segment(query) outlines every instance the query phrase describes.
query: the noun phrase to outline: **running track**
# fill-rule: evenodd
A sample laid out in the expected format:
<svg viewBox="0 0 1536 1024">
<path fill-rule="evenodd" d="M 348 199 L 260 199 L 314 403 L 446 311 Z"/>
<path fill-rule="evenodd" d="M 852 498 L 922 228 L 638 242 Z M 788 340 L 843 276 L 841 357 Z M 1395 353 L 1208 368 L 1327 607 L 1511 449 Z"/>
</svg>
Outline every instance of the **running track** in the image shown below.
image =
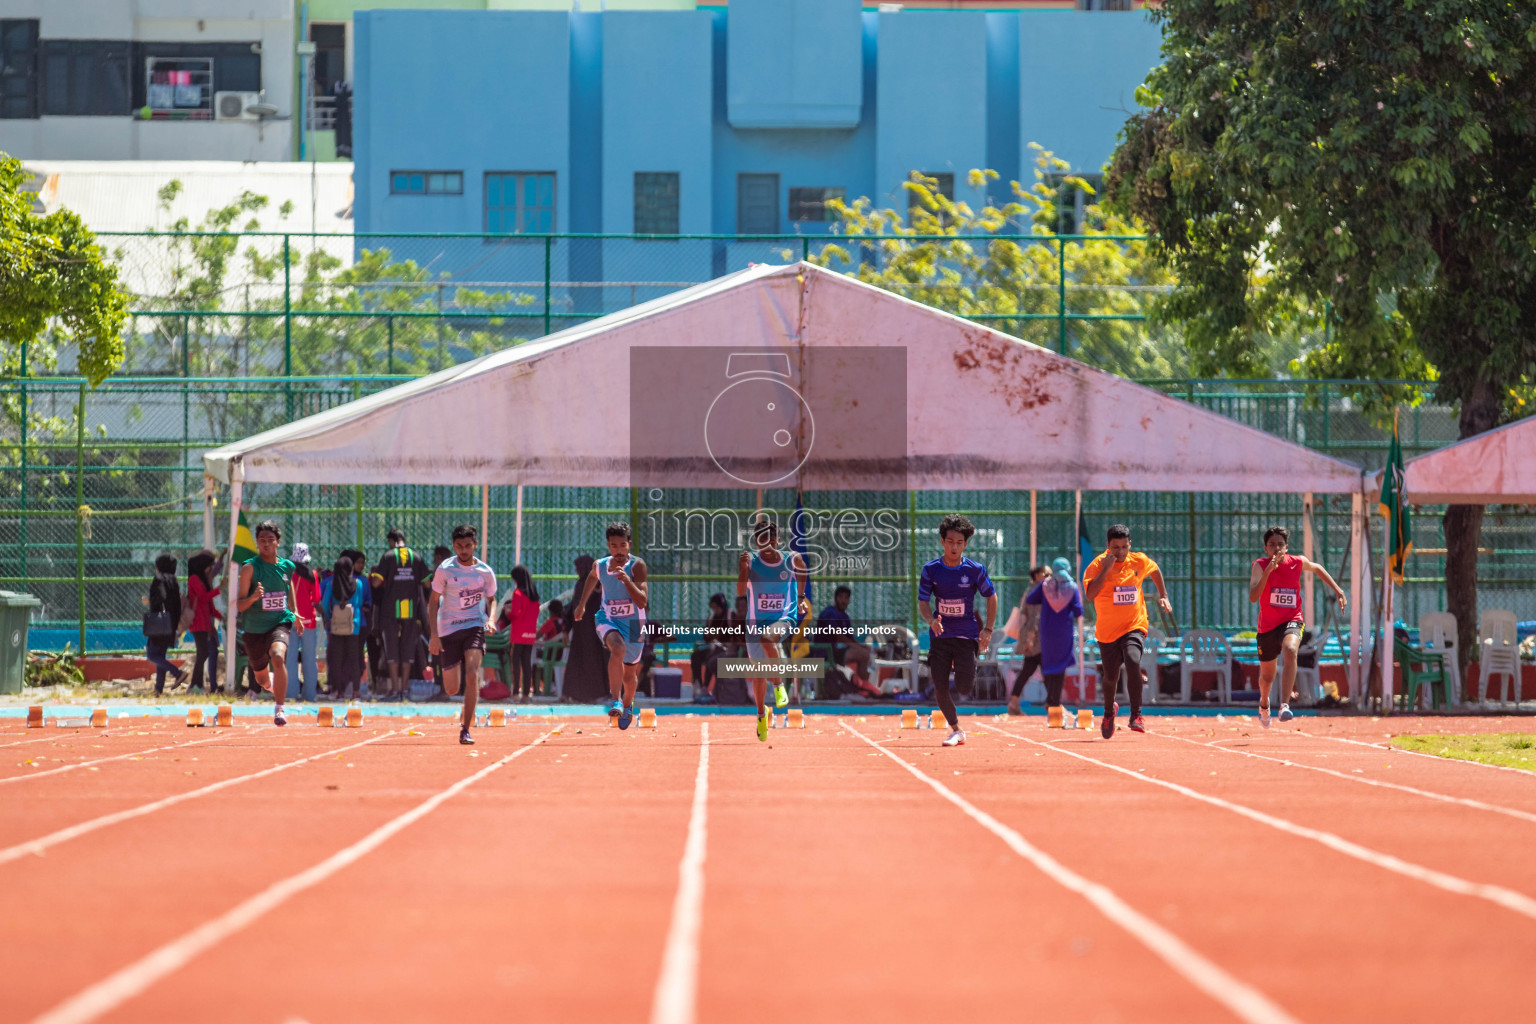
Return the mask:
<svg viewBox="0 0 1536 1024">
<path fill-rule="evenodd" d="M 1262 733 L 1253 721 L 1155 718 L 1148 736 L 1046 731 L 1041 717 L 967 720 L 969 744 L 941 751 L 938 731 L 901 732 L 893 717 L 812 716 L 810 729 L 755 739 L 749 717 L 662 717 L 660 730 L 619 733 L 592 719 L 477 730 L 478 747 L 460 748 L 446 719 L 392 722 L 357 730 L 243 725 L 215 733 L 160 720 L 101 732 L 0 728 L 0 946 L 6 958 L 0 1021 L 214 1021 L 275 1024 L 465 1020 L 648 1022 L 829 1021 L 1494 1021 L 1532 1019 L 1528 978 L 1536 939 L 1536 775 L 1383 750 L 1387 732 L 1520 729 L 1500 720 L 1304 719 Z"/>
</svg>

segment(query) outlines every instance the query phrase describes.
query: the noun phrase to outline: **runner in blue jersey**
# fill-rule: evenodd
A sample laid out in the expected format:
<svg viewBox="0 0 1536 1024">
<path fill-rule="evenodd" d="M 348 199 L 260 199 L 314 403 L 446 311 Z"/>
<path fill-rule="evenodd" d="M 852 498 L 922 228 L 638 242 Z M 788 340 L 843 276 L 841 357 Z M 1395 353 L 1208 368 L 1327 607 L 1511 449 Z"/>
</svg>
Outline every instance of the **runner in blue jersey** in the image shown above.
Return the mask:
<svg viewBox="0 0 1536 1024">
<path fill-rule="evenodd" d="M 803 612 L 800 599 L 807 573 L 804 561 L 798 553 L 779 552 L 777 525 L 770 519 L 762 516 L 753 528 L 753 551 L 742 551 L 738 560 L 737 594 L 748 599 L 746 633 L 749 659 L 776 660 L 786 655 L 781 645 L 793 631 Z M 768 726 L 766 696 L 768 681 L 766 677 L 752 677 L 752 684 L 758 712 L 757 732 L 759 740 L 766 741 Z M 784 707 L 789 700 L 783 677 L 775 679 L 775 707 Z"/>
<path fill-rule="evenodd" d="M 978 653 L 990 647 L 998 603 L 993 585 L 983 565 L 963 555 L 974 528 L 966 516 L 946 515 L 939 526 L 944 555 L 924 565 L 919 584 L 919 611 L 930 630 L 929 669 L 937 700 L 951 730 L 942 745 L 952 748 L 965 742 L 950 691 L 950 678 L 952 669 L 958 691 L 968 694 L 974 681 Z M 977 594 L 987 599 L 984 620 L 978 617 L 973 603 Z M 936 612 L 930 608 L 930 602 L 936 603 Z"/>
<path fill-rule="evenodd" d="M 474 744 L 470 732 L 481 682 L 481 669 L 485 646 L 485 627 L 495 616 L 496 577 L 492 569 L 476 556 L 478 532 L 468 524 L 454 527 L 452 535 L 454 555 L 442 561 L 434 571 L 428 605 L 429 653 L 440 656 L 443 673 L 443 688 L 449 697 L 456 695 L 462 677 L 465 689 L 461 721 L 460 744 Z"/>
<path fill-rule="evenodd" d="M 608 673 L 611 699 L 608 716 L 615 718 L 620 729 L 627 729 L 636 717 L 633 702 L 638 683 L 639 664 L 644 648 L 642 632 L 648 600 L 645 563 L 630 554 L 632 539 L 630 525 L 616 521 L 607 527 L 606 540 L 610 555 L 596 561 L 576 602 L 574 616 L 578 621 L 582 618 L 591 593 L 599 584 L 602 589 L 602 603 L 595 616 L 596 633 L 609 651 Z"/>
</svg>

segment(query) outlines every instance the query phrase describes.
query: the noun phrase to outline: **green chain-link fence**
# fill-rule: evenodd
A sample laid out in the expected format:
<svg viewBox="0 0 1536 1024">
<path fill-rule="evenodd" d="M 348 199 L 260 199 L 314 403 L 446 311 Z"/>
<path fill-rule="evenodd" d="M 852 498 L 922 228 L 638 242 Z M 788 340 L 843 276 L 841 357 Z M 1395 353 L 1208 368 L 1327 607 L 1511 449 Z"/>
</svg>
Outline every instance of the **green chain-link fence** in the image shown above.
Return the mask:
<svg viewBox="0 0 1536 1024">
<path fill-rule="evenodd" d="M 842 270 L 881 267 L 913 239 L 850 239 L 845 237 L 103 235 L 135 296 L 134 331 L 123 376 L 93 391 L 69 376 L 39 376 L 47 365 L 7 382 L 4 423 L 0 423 L 0 587 L 34 593 L 45 602 L 34 645 L 60 649 L 67 642 L 95 649 L 139 647 L 137 630 L 155 555 L 182 557 L 203 545 L 202 454 L 209 448 L 390 386 L 407 377 L 670 293 L 752 263 L 784 263 L 810 256 Z M 1119 354 L 1150 344 L 1142 320 L 1147 295 L 1156 290 L 1103 281 L 1092 267 L 1140 239 L 1025 236 L 976 240 L 977 252 L 1002 240 L 1018 244 L 1024 258 L 980 273 L 956 262 L 908 290 L 914 295 L 1050 347 L 1129 373 Z M 1090 532 L 1125 520 L 1135 528 L 1136 544 L 1162 562 L 1180 625 L 1236 629 L 1252 627 L 1244 585 L 1264 526 L 1286 523 L 1300 548 L 1301 496 L 1088 493 L 1083 496 Z M 758 507 L 756 492 L 669 493 L 659 498 L 627 489 L 525 488 L 520 554 L 546 595 L 557 596 L 573 578 L 573 559 L 602 552 L 602 524 L 617 517 L 632 520 L 656 578 L 653 609 L 662 618 L 699 619 L 710 593 L 733 590 L 734 558 L 668 550 L 658 525 L 689 511 Z M 933 529 L 950 510 L 969 513 L 979 528 L 972 547 L 1001 583 L 1005 607 L 1019 595 L 1029 568 L 1031 495 L 1027 491 L 803 495 L 806 508 L 889 507 L 916 543 L 815 582 L 818 605 L 846 581 L 857 618 L 914 621 L 912 583 L 921 562 L 934 555 Z M 346 547 L 377 555 L 388 527 L 400 526 L 416 548 L 431 549 L 459 522 L 479 523 L 483 496 L 477 487 L 247 485 L 245 501 L 253 516 L 276 516 L 285 526 L 285 542 L 305 541 L 326 567 Z M 1151 380 L 1152 386 L 1272 433 L 1372 468 L 1383 463 L 1388 438 L 1348 397 L 1360 382 Z M 1536 619 L 1536 519 L 1527 509 L 1491 508 L 1478 571 L 1484 602 Z M 1438 508 L 1414 520 L 1417 547 L 1400 604 L 1403 619 L 1443 606 L 1443 542 Z M 1073 494 L 1035 494 L 1037 560 L 1073 556 Z M 1317 498 L 1316 557 L 1347 581 L 1348 499 Z M 504 574 L 519 553 L 513 488 L 491 488 L 487 559 Z M 1457 435 L 1450 410 L 1429 403 L 1405 411 L 1402 436 L 1407 457 L 1445 445 Z M 761 499 L 787 515 L 795 494 L 768 490 Z M 228 541 L 222 491 L 213 535 Z M 56 373 L 72 371 L 71 353 L 60 352 Z"/>
</svg>

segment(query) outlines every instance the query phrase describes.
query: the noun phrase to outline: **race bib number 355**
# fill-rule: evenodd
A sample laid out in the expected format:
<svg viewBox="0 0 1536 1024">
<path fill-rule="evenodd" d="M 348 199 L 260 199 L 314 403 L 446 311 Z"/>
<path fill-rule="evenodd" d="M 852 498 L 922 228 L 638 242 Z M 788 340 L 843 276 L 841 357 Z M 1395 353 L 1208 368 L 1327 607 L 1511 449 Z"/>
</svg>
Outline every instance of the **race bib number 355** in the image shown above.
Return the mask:
<svg viewBox="0 0 1536 1024">
<path fill-rule="evenodd" d="M 959 599 L 939 599 L 938 604 L 938 614 L 945 617 L 964 617 L 965 611 L 964 601 Z"/>
<path fill-rule="evenodd" d="M 287 601 L 287 591 L 279 592 L 264 592 L 261 601 L 261 606 L 264 611 L 285 611 Z"/>
<path fill-rule="evenodd" d="M 1137 604 L 1140 588 L 1136 586 L 1115 586 L 1113 594 L 1113 604 L 1117 606 L 1127 606 Z"/>
<path fill-rule="evenodd" d="M 1271 591 L 1270 602 L 1272 607 L 1291 609 L 1298 607 L 1298 591 L 1294 589 L 1276 588 Z"/>
</svg>

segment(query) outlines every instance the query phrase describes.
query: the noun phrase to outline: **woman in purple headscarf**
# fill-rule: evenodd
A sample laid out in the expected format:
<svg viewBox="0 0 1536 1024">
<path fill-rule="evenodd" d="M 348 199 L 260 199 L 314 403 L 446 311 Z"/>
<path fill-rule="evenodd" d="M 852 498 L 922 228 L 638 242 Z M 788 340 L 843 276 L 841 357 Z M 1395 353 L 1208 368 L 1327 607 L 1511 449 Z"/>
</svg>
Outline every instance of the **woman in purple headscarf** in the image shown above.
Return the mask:
<svg viewBox="0 0 1536 1024">
<path fill-rule="evenodd" d="M 1039 626 L 1041 669 L 1047 692 L 1047 707 L 1060 707 L 1065 673 L 1075 662 L 1075 644 L 1078 622 L 1084 613 L 1080 589 L 1072 577 L 1071 564 L 1064 558 L 1057 558 L 1051 564 L 1051 575 L 1040 582 L 1026 595 L 1025 604 L 1041 606 Z"/>
</svg>

